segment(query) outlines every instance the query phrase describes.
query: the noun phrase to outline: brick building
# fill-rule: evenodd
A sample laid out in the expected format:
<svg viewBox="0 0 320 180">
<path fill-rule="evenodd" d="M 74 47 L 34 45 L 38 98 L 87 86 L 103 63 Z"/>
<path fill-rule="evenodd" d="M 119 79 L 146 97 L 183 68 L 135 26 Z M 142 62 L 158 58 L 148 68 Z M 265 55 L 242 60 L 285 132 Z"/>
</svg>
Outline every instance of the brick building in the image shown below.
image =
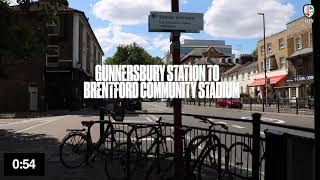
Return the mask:
<svg viewBox="0 0 320 180">
<path fill-rule="evenodd" d="M 301 98 L 303 99 L 314 95 L 313 88 L 314 81 L 313 80 L 314 75 L 313 60 L 312 35 L 312 24 L 306 21 L 307 17 L 302 17 L 287 24 L 288 48 L 288 58 L 287 56 L 288 64 L 288 75 L 285 86 L 283 88 L 285 92 L 288 92 L 288 98 Z"/>
<path fill-rule="evenodd" d="M 258 52 L 258 73 L 252 78 L 256 79 L 250 84 L 251 87 L 255 87 L 259 93 L 258 92 L 258 97 L 263 98 L 265 94 L 265 76 L 264 71 L 265 69 L 264 64 L 265 52 L 266 54 L 266 63 L 268 87 L 268 93 L 271 94 L 275 93 L 275 89 L 281 86 L 285 83 L 285 79 L 287 74 L 287 61 L 286 59 L 288 55 L 287 46 L 287 29 L 278 33 L 272 35 L 266 38 L 266 53 L 264 47 L 264 39 L 260 40 L 257 44 Z M 272 97 L 272 95 L 268 97 Z"/>
<path fill-rule="evenodd" d="M 29 60 L 17 59 L 16 57 L 0 56 L 1 71 L 0 80 L 1 86 L 5 88 L 0 88 L 0 111 L 9 111 L 13 112 L 20 111 L 44 111 L 48 109 L 80 109 L 84 103 L 82 90 L 83 86 L 83 81 L 91 80 L 94 76 L 94 66 L 101 63 L 103 52 L 91 28 L 88 20 L 83 12 L 66 6 L 60 6 L 55 19 L 55 23 L 46 23 L 47 28 L 47 49 L 44 53 L 36 55 Z M 18 6 L 11 6 L 15 14 L 23 16 L 23 10 Z M 35 14 L 41 11 L 37 6 L 32 6 L 30 11 Z M 41 24 L 37 22 L 32 22 L 41 28 Z"/>
</svg>

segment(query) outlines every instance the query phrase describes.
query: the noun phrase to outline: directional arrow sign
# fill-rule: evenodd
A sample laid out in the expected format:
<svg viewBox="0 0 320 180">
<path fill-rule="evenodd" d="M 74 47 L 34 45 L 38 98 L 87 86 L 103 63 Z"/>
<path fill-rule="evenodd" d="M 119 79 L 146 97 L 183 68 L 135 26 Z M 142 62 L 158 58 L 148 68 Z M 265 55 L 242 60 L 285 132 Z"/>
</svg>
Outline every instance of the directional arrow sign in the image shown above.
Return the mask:
<svg viewBox="0 0 320 180">
<path fill-rule="evenodd" d="M 176 31 L 192 33 L 199 33 L 201 29 L 202 31 L 203 29 L 203 13 L 192 13 L 170 12 L 161 12 L 151 11 L 149 17 L 149 32 L 167 32 Z"/>
</svg>

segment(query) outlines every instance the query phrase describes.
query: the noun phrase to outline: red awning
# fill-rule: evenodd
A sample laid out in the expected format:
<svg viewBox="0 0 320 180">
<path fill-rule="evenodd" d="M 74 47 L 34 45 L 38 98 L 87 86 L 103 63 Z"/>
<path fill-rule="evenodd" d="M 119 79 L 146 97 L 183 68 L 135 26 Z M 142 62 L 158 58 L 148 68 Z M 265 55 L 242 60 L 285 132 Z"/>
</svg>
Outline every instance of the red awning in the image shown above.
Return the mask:
<svg viewBox="0 0 320 180">
<path fill-rule="evenodd" d="M 275 84 L 277 83 L 286 77 L 286 75 L 280 75 L 278 76 L 269 77 L 266 79 L 270 80 L 270 84 L 273 85 L 271 84 Z M 265 78 L 261 78 L 259 79 L 255 79 L 254 82 L 249 86 L 258 86 L 265 85 Z"/>
</svg>

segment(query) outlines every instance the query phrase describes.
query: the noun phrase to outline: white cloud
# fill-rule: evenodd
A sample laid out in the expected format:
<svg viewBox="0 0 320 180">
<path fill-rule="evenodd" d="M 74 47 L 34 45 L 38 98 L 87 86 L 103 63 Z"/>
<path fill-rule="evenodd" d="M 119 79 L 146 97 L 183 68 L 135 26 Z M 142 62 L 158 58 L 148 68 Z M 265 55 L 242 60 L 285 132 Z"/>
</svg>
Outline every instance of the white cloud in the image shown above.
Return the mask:
<svg viewBox="0 0 320 180">
<path fill-rule="evenodd" d="M 244 39 L 249 38 L 254 38 L 261 37 L 263 33 L 262 20 L 262 16 L 257 15 L 258 12 L 262 12 L 265 13 L 266 23 L 266 33 L 269 35 L 285 29 L 286 27 L 286 23 L 290 21 L 290 17 L 294 14 L 294 6 L 289 3 L 285 4 L 280 1 L 282 0 L 227 0 L 214 0 L 208 10 L 204 15 L 205 27 L 205 32 L 213 36 L 220 36 L 224 37 Z"/>
<path fill-rule="evenodd" d="M 132 25 L 146 23 L 148 19 L 148 15 L 150 11 L 170 11 L 171 5 L 170 0 L 159 0 L 155 1 L 151 0 L 99 0 L 93 7 L 93 14 L 102 20 L 106 20 L 118 25 Z"/>
<path fill-rule="evenodd" d="M 107 54 L 107 53 L 111 48 L 120 44 L 130 44 L 134 42 L 145 48 L 148 46 L 148 42 L 146 38 L 145 37 L 134 34 L 133 33 L 125 32 L 122 30 L 121 26 L 110 24 L 108 27 L 104 28 L 100 28 L 95 30 L 95 34 L 105 54 Z"/>
</svg>

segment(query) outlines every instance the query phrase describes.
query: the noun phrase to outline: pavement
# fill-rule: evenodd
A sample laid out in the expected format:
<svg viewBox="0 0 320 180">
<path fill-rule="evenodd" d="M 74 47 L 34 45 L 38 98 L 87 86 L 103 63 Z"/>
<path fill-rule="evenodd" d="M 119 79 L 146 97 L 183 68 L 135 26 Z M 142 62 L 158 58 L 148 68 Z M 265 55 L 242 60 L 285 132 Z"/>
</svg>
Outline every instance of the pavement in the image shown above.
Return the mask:
<svg viewBox="0 0 320 180">
<path fill-rule="evenodd" d="M 83 128 L 80 122 L 84 120 L 99 120 L 98 111 L 86 110 L 82 110 L 71 114 L 47 117 L 31 118 L 12 118 L 0 119 L 0 179 L 5 180 L 48 179 L 52 180 L 69 179 L 85 180 L 86 179 L 107 179 L 103 168 L 104 166 L 102 161 L 98 161 L 91 167 L 83 167 L 71 170 L 63 167 L 59 160 L 58 152 L 58 148 L 63 138 L 66 134 L 66 129 L 73 128 Z M 44 152 L 46 155 L 46 177 L 3 177 L 3 152 Z M 184 104 L 182 108 L 183 113 L 218 116 L 222 117 L 241 118 L 243 119 L 250 118 L 253 112 L 230 109 L 222 109 L 210 107 L 202 107 Z M 312 128 L 314 123 L 313 121 L 314 117 L 309 115 L 300 115 L 276 113 L 261 113 L 263 120 L 279 124 L 284 124 Z M 251 123 L 248 123 L 210 119 L 217 123 L 222 123 L 226 124 L 231 132 L 248 133 L 252 132 Z M 163 102 L 143 102 L 143 112 L 173 112 L 173 108 L 168 106 Z M 153 123 L 161 116 L 157 115 L 131 115 L 125 117 L 124 122 L 148 124 L 146 123 Z M 273 129 L 308 137 L 314 137 L 309 133 L 266 126 L 261 126 L 261 136 L 264 135 L 263 130 L 268 129 Z M 196 127 L 207 128 L 208 124 L 202 123 L 192 117 L 183 117 L 183 124 Z M 92 127 L 92 136 L 94 142 L 99 138 L 99 125 Z M 173 123 L 173 116 L 163 116 L 164 121 Z M 189 140 L 196 135 L 195 131 L 189 135 Z M 226 141 L 234 141 L 229 140 L 225 137 Z"/>
</svg>

